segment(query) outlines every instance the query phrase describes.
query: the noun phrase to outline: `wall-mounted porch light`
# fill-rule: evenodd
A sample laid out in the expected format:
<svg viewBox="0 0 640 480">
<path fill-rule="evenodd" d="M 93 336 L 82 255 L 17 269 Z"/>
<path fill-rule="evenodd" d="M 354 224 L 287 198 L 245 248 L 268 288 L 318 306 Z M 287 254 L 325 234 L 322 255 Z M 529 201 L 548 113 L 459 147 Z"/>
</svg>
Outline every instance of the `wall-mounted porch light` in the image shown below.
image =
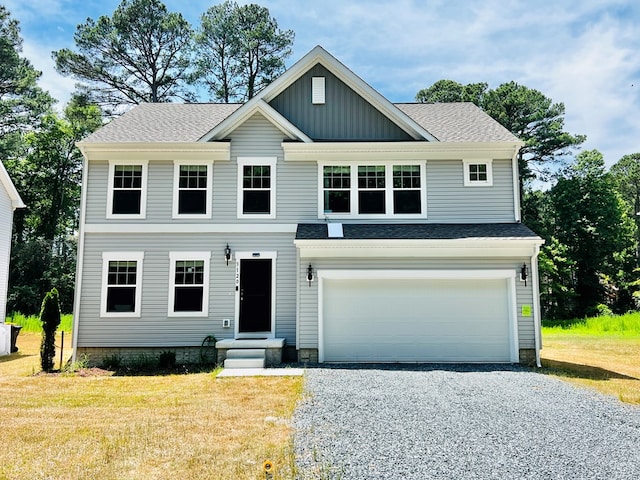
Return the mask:
<svg viewBox="0 0 640 480">
<path fill-rule="evenodd" d="M 523 263 L 523 264 L 520 271 L 520 280 L 523 281 L 524 281 L 526 287 L 527 285 L 527 280 L 528 276 L 527 267 L 525 263 Z"/>
<path fill-rule="evenodd" d="M 309 264 L 307 270 L 307 280 L 310 288 L 310 286 L 314 279 L 314 273 L 313 268 L 311 264 Z"/>
<path fill-rule="evenodd" d="M 224 255 L 226 262 L 227 267 L 231 258 L 231 248 L 230 250 L 229 244 L 227 244 L 224 250 Z"/>
</svg>

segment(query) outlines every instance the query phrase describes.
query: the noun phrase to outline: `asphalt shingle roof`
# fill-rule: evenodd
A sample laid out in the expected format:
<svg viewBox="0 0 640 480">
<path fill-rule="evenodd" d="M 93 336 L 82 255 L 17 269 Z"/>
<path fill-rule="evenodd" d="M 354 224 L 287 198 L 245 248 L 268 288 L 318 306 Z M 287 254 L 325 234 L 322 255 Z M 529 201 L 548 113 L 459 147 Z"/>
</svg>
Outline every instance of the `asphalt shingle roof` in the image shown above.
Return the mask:
<svg viewBox="0 0 640 480">
<path fill-rule="evenodd" d="M 481 224 L 343 224 L 344 239 L 349 240 L 437 240 L 481 238 L 535 239 L 540 237 L 522 223 L 483 223 Z M 319 240 L 328 239 L 327 223 L 316 223 L 312 224 L 298 224 L 296 235 L 296 240 Z M 340 240 L 335 237 L 330 240 Z"/>
<path fill-rule="evenodd" d="M 196 142 L 241 106 L 241 104 L 192 103 L 188 104 L 162 103 L 139 104 L 123 115 L 116 118 L 82 141 L 88 143 L 153 142 Z M 445 142 L 483 142 L 518 141 L 516 137 L 472 103 L 444 103 L 434 104 L 412 103 L 403 103 L 395 105 L 440 141 Z"/>
</svg>

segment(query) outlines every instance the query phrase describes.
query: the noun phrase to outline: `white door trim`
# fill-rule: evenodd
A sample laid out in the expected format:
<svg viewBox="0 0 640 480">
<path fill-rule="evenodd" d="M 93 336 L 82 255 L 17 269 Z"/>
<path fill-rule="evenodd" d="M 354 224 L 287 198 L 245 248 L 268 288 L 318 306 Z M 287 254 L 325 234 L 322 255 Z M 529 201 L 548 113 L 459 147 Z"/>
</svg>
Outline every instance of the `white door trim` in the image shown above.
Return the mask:
<svg viewBox="0 0 640 480">
<path fill-rule="evenodd" d="M 318 280 L 318 359 L 319 363 L 324 363 L 324 310 L 323 306 L 324 288 L 324 280 L 329 279 L 432 279 L 444 280 L 505 279 L 507 283 L 507 287 L 509 307 L 509 331 L 510 361 L 515 363 L 519 361 L 518 341 L 518 323 L 516 293 L 516 271 L 505 269 L 479 270 L 327 270 L 321 269 L 316 272 Z"/>
<path fill-rule="evenodd" d="M 234 339 L 262 337 L 269 338 L 275 338 L 276 326 L 276 269 L 277 251 L 239 251 L 241 252 L 233 252 L 236 260 L 235 287 L 235 292 Z M 242 259 L 268 259 L 272 260 L 272 265 L 271 272 L 272 276 L 271 281 L 271 330 L 266 332 L 239 333 L 240 293 L 239 291 L 241 271 L 240 265 Z"/>
</svg>

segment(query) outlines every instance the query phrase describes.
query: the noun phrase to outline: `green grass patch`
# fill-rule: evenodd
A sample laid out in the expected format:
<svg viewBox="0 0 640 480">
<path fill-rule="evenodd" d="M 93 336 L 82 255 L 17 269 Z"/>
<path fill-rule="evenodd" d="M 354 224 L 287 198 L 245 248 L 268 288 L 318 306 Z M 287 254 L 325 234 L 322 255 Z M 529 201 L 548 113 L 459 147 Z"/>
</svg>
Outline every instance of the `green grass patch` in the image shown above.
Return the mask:
<svg viewBox="0 0 640 480">
<path fill-rule="evenodd" d="M 12 313 L 6 317 L 6 323 L 11 323 L 22 326 L 22 331 L 27 332 L 38 333 L 42 332 L 42 325 L 39 316 L 26 316 L 20 313 Z M 61 314 L 61 322 L 57 330 L 60 331 L 70 332 L 72 329 L 72 314 Z"/>
<path fill-rule="evenodd" d="M 567 334 L 601 336 L 618 336 L 632 338 L 640 338 L 640 312 L 635 312 L 622 315 L 591 317 L 582 319 L 564 320 L 543 320 L 542 324 L 543 328 L 543 334 Z"/>
</svg>

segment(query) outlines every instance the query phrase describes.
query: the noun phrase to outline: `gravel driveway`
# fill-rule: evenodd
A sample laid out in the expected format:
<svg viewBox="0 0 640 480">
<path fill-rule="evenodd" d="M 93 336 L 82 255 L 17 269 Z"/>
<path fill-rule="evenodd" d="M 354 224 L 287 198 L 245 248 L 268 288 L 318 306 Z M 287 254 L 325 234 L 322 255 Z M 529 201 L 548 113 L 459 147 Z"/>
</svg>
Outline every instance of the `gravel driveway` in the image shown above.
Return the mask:
<svg viewBox="0 0 640 480">
<path fill-rule="evenodd" d="M 296 460 L 300 479 L 542 479 L 640 479 L 640 407 L 626 405 L 616 400 L 516 366 L 404 366 L 344 366 L 307 369 L 306 378 L 307 397 L 294 414 Z"/>
</svg>

